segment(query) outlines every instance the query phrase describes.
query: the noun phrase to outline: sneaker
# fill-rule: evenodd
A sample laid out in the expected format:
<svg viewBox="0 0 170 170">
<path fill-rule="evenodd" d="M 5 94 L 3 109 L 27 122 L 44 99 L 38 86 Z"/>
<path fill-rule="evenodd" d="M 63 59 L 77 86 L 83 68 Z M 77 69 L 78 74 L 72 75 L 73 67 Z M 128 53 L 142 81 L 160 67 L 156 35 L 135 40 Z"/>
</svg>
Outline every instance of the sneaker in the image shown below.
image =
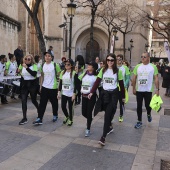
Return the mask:
<svg viewBox="0 0 170 170">
<path fill-rule="evenodd" d="M 28 123 L 27 119 L 23 118 L 19 123 L 19 125 L 23 125 L 27 123 Z"/>
<path fill-rule="evenodd" d="M 66 124 L 69 119 L 69 117 L 65 117 L 63 121 L 63 124 Z"/>
<path fill-rule="evenodd" d="M 90 135 L 90 130 L 86 129 L 85 133 L 85 137 L 89 137 Z"/>
<path fill-rule="evenodd" d="M 39 119 L 41 118 L 37 118 L 36 121 L 33 122 L 34 125 L 42 125 L 43 123 L 41 122 L 43 121 Z"/>
<path fill-rule="evenodd" d="M 123 116 L 120 116 L 119 118 L 119 122 L 123 122 Z"/>
<path fill-rule="evenodd" d="M 73 122 L 74 121 L 72 121 L 69 119 L 68 118 L 67 124 L 68 126 L 72 126 Z"/>
<path fill-rule="evenodd" d="M 107 134 L 108 135 L 113 132 L 113 127 L 109 127 L 109 130 Z"/>
<path fill-rule="evenodd" d="M 151 115 L 147 115 L 148 121 L 149 122 L 153 121 L 152 120 L 152 116 Z"/>
<path fill-rule="evenodd" d="M 103 146 L 105 146 L 105 138 L 103 137 L 102 136 L 98 143 L 102 145 Z"/>
<path fill-rule="evenodd" d="M 53 120 L 51 121 L 55 122 L 59 119 L 58 118 L 57 116 L 53 116 Z"/>
<path fill-rule="evenodd" d="M 137 129 L 138 129 L 142 127 L 142 122 L 137 122 L 135 126 L 133 127 Z"/>
</svg>

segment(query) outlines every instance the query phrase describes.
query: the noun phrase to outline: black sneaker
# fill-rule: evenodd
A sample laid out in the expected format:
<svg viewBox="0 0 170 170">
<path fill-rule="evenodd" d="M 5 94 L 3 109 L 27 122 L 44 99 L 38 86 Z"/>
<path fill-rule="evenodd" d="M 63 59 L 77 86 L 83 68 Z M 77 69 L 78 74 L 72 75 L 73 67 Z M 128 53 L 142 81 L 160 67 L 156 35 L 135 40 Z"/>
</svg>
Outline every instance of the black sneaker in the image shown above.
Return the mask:
<svg viewBox="0 0 170 170">
<path fill-rule="evenodd" d="M 105 138 L 103 137 L 102 136 L 98 143 L 102 145 L 103 146 L 105 146 Z"/>
<path fill-rule="evenodd" d="M 39 119 L 41 118 L 37 118 L 36 121 L 33 122 L 34 125 L 42 125 L 43 123 L 41 122 L 43 121 Z"/>
<path fill-rule="evenodd" d="M 107 134 L 108 135 L 113 132 L 113 127 L 109 127 L 109 130 Z"/>
<path fill-rule="evenodd" d="M 58 118 L 57 116 L 53 116 L 53 120 L 51 121 L 55 122 L 59 119 Z"/>
<path fill-rule="evenodd" d="M 19 125 L 23 125 L 27 123 L 28 123 L 27 119 L 23 118 L 19 123 Z"/>
</svg>

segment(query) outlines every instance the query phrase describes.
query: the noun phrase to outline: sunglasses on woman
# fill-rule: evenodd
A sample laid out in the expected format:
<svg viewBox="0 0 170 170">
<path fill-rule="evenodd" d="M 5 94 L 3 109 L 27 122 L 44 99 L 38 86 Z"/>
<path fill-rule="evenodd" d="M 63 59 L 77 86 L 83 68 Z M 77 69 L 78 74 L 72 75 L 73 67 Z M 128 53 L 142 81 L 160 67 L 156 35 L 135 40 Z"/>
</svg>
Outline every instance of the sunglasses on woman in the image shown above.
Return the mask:
<svg viewBox="0 0 170 170">
<path fill-rule="evenodd" d="M 146 56 L 141 56 L 141 58 L 146 58 Z"/>
<path fill-rule="evenodd" d="M 70 66 L 72 64 L 65 64 L 66 66 Z"/>
<path fill-rule="evenodd" d="M 107 62 L 111 61 L 109 62 L 114 62 L 114 59 L 107 59 Z"/>
<path fill-rule="evenodd" d="M 29 58 L 25 58 L 26 61 L 31 61 L 31 59 Z"/>
</svg>

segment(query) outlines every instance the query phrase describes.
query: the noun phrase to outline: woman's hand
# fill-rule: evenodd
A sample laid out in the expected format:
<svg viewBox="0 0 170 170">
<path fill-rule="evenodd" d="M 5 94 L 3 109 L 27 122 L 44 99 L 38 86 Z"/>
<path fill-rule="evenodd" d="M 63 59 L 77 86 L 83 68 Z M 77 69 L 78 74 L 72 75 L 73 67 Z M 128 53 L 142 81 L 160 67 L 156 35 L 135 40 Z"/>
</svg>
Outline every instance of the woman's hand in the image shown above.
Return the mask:
<svg viewBox="0 0 170 170">
<path fill-rule="evenodd" d="M 57 97 L 58 100 L 61 99 L 61 95 L 59 90 L 58 92 Z"/>
<path fill-rule="evenodd" d="M 75 94 L 73 94 L 72 99 L 72 103 L 75 99 Z"/>
<path fill-rule="evenodd" d="M 24 68 L 28 68 L 28 67 L 24 62 L 22 65 Z"/>
<path fill-rule="evenodd" d="M 91 98 L 93 94 L 94 93 L 91 93 L 88 95 L 88 99 L 92 99 Z"/>
</svg>

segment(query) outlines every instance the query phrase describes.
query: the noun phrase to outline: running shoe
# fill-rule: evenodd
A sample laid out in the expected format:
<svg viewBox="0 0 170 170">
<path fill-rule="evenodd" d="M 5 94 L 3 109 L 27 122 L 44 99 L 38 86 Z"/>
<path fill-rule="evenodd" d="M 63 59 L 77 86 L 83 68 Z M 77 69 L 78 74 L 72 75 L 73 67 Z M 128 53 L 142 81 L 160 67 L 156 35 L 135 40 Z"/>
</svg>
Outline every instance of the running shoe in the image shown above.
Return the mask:
<svg viewBox="0 0 170 170">
<path fill-rule="evenodd" d="M 26 118 L 23 118 L 19 123 L 19 125 L 23 125 L 29 122 L 27 120 Z"/>
<path fill-rule="evenodd" d="M 69 119 L 69 117 L 65 117 L 63 121 L 63 124 L 66 124 Z"/>
<path fill-rule="evenodd" d="M 119 122 L 123 122 L 123 116 L 120 116 L 119 118 Z"/>
<path fill-rule="evenodd" d="M 89 137 L 90 135 L 90 130 L 86 129 L 85 133 L 85 137 Z"/>
<path fill-rule="evenodd" d="M 149 122 L 153 121 L 152 120 L 152 116 L 151 115 L 147 115 L 148 121 Z"/>
<path fill-rule="evenodd" d="M 138 129 L 142 127 L 142 122 L 137 122 L 135 126 L 133 127 L 137 129 Z"/>
<path fill-rule="evenodd" d="M 103 137 L 102 136 L 98 143 L 102 145 L 103 146 L 105 146 L 105 138 Z"/>
<path fill-rule="evenodd" d="M 42 125 L 43 123 L 41 122 L 43 121 L 39 119 L 41 118 L 37 118 L 36 121 L 33 122 L 34 125 Z"/>
<path fill-rule="evenodd" d="M 53 116 L 53 120 L 51 121 L 55 122 L 59 119 L 58 118 L 57 116 Z"/>
<path fill-rule="evenodd" d="M 108 135 L 113 132 L 113 127 L 109 127 L 109 130 L 107 134 Z"/>
<path fill-rule="evenodd" d="M 69 119 L 68 118 L 67 124 L 68 126 L 72 126 L 73 122 L 74 121 L 72 121 Z"/>
</svg>

